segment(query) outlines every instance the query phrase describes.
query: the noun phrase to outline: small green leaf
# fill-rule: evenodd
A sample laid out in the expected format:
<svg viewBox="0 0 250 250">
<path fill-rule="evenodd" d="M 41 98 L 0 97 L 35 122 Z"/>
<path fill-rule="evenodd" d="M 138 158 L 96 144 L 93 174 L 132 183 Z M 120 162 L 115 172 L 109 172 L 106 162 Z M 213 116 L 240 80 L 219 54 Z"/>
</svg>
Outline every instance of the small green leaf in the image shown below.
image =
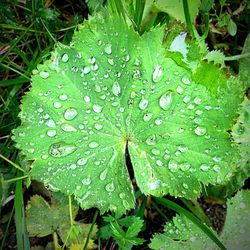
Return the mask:
<svg viewBox="0 0 250 250">
<path fill-rule="evenodd" d="M 60 44 L 53 53 L 51 59 L 38 67 L 32 78 L 32 88 L 24 97 L 20 115 L 22 122 L 21 126 L 14 130 L 14 140 L 28 159 L 34 161 L 30 174 L 32 178 L 40 180 L 54 190 L 59 190 L 67 195 L 74 195 L 83 208 L 97 207 L 103 212 L 111 210 L 121 213 L 134 207 L 135 198 L 125 159 L 128 148 L 137 185 L 143 193 L 161 196 L 168 193 L 174 196 L 196 199 L 199 195 L 202 185 L 222 183 L 229 179 L 239 158 L 238 145 L 231 141 L 229 131 L 238 115 L 237 111 L 242 100 L 243 88 L 235 77 L 228 78 L 220 69 L 203 62 L 195 72 L 178 65 L 174 60 L 176 55 L 167 58 L 165 49 L 161 46 L 164 35 L 163 28 L 156 28 L 140 36 L 120 18 L 105 12 L 86 22 L 75 35 L 69 48 Z"/>
<path fill-rule="evenodd" d="M 228 32 L 231 36 L 235 36 L 237 32 L 237 26 L 234 21 L 230 18 L 228 23 L 227 26 Z"/>
</svg>

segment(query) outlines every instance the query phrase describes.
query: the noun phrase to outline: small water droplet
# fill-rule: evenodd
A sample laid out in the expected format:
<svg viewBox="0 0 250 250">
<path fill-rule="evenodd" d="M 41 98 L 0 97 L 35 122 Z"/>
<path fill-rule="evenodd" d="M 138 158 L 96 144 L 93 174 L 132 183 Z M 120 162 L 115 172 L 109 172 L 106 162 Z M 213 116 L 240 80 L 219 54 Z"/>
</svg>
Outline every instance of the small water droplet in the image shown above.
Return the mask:
<svg viewBox="0 0 250 250">
<path fill-rule="evenodd" d="M 216 172 L 218 172 L 216 173 L 220 172 L 221 169 L 219 165 L 214 165 L 212 169 Z"/>
<path fill-rule="evenodd" d="M 97 104 L 94 104 L 93 107 L 94 112 L 99 113 L 101 113 L 103 108 L 103 107 Z"/>
<path fill-rule="evenodd" d="M 157 160 L 156 163 L 156 165 L 161 166 L 163 166 L 163 162 L 161 160 Z"/>
<path fill-rule="evenodd" d="M 39 74 L 41 78 L 46 79 L 49 77 L 49 73 L 45 71 L 41 71 Z"/>
<path fill-rule="evenodd" d="M 68 62 L 69 58 L 68 54 L 64 53 L 62 56 L 61 60 L 63 61 L 61 62 Z"/>
<path fill-rule="evenodd" d="M 86 165 L 86 164 L 88 160 L 89 159 L 84 158 L 80 158 L 77 162 L 77 164 L 82 166 L 85 165 Z"/>
<path fill-rule="evenodd" d="M 68 99 L 68 96 L 65 94 L 61 94 L 59 97 L 60 100 L 64 101 Z"/>
<path fill-rule="evenodd" d="M 184 145 L 179 145 L 178 150 L 183 153 L 184 152 L 185 152 L 189 149 Z"/>
<path fill-rule="evenodd" d="M 173 92 L 169 90 L 170 91 L 168 91 L 160 97 L 159 102 L 160 107 L 164 110 L 168 110 L 170 107 L 172 103 L 173 99 Z"/>
<path fill-rule="evenodd" d="M 56 134 L 57 133 L 56 130 L 49 130 L 48 129 L 47 134 L 49 137 L 54 137 Z"/>
<path fill-rule="evenodd" d="M 49 154 L 54 157 L 58 158 L 67 156 L 67 155 L 71 154 L 76 150 L 76 146 L 72 144 L 68 144 L 63 142 L 59 142 L 59 143 L 52 144 L 49 150 Z"/>
<path fill-rule="evenodd" d="M 72 108 L 68 108 L 64 113 L 64 118 L 67 120 L 73 120 L 78 114 L 78 113 L 76 109 L 71 107 Z"/>
<path fill-rule="evenodd" d="M 108 171 L 107 167 L 100 175 L 100 180 L 103 180 L 101 181 L 105 180 L 108 172 Z"/>
<path fill-rule="evenodd" d="M 194 131 L 196 135 L 201 136 L 205 135 L 207 131 L 207 129 L 203 127 L 198 127 L 200 126 L 196 127 Z"/>
<path fill-rule="evenodd" d="M 115 64 L 113 58 L 108 58 L 108 62 L 111 66 L 115 66 L 113 65 Z"/>
<path fill-rule="evenodd" d="M 62 104 L 60 102 L 56 102 L 53 104 L 55 108 L 61 108 Z"/>
<path fill-rule="evenodd" d="M 142 98 L 139 104 L 139 108 L 142 110 L 145 110 L 147 108 L 148 104 L 149 103 L 147 99 Z"/>
<path fill-rule="evenodd" d="M 198 105 L 201 104 L 201 99 L 197 97 L 194 98 L 194 103 Z"/>
<path fill-rule="evenodd" d="M 160 119 L 156 119 L 154 123 L 157 125 L 161 125 L 163 121 Z"/>
<path fill-rule="evenodd" d="M 154 135 L 150 135 L 146 140 L 146 144 L 151 145 L 155 145 L 156 143 L 156 136 L 153 134 Z"/>
<path fill-rule="evenodd" d="M 91 184 L 91 182 L 92 182 L 90 177 L 86 177 L 88 178 L 84 178 L 82 181 L 82 184 L 87 186 Z"/>
<path fill-rule="evenodd" d="M 152 113 L 148 113 L 143 116 L 143 120 L 147 122 L 148 121 L 150 121 L 153 116 L 153 114 Z"/>
<path fill-rule="evenodd" d="M 153 149 L 151 150 L 152 154 L 153 154 L 157 156 L 158 155 L 160 155 L 160 150 L 156 149 Z"/>
<path fill-rule="evenodd" d="M 85 96 L 84 99 L 85 102 L 88 103 L 91 101 L 90 97 L 89 96 Z"/>
<path fill-rule="evenodd" d="M 105 53 L 108 54 L 112 54 L 112 45 L 110 44 L 106 44 L 104 48 Z"/>
<path fill-rule="evenodd" d="M 112 86 L 112 92 L 115 96 L 119 96 L 121 94 L 121 90 L 120 86 L 118 82 L 114 82 Z"/>
<path fill-rule="evenodd" d="M 187 85 L 190 85 L 191 82 L 189 78 L 185 77 L 184 77 L 181 79 L 182 83 L 183 83 Z"/>
<path fill-rule="evenodd" d="M 202 164 L 200 167 L 201 170 L 204 171 L 208 171 L 210 168 L 210 166 L 206 164 Z"/>
<path fill-rule="evenodd" d="M 178 94 L 183 94 L 184 93 L 184 89 L 180 86 L 177 86 L 176 91 Z"/>
<path fill-rule="evenodd" d="M 181 163 L 180 165 L 180 169 L 185 172 L 186 171 L 189 169 L 190 169 L 191 165 L 189 163 L 185 162 L 186 163 Z"/>
<path fill-rule="evenodd" d="M 112 182 L 106 185 L 105 187 L 106 191 L 111 192 L 112 192 L 116 189 L 115 188 L 113 181 Z"/>
<path fill-rule="evenodd" d="M 184 104 L 185 103 L 188 103 L 191 99 L 191 97 L 189 96 L 185 96 L 183 99 Z"/>
<path fill-rule="evenodd" d="M 163 70 L 161 66 L 160 65 L 156 65 L 156 67 L 153 73 L 152 78 L 153 82 L 157 83 L 158 82 L 162 79 L 163 75 Z"/>
<path fill-rule="evenodd" d="M 126 194 L 122 192 L 122 193 L 119 194 L 119 196 L 122 200 L 123 199 L 126 197 Z"/>
<path fill-rule="evenodd" d="M 83 68 L 82 74 L 83 72 L 83 76 L 84 75 L 88 74 L 91 70 L 90 67 L 86 66 Z"/>
<path fill-rule="evenodd" d="M 96 130 L 101 130 L 103 127 L 103 125 L 99 124 L 95 124 L 94 126 Z"/>
<path fill-rule="evenodd" d="M 171 159 L 168 164 L 168 168 L 169 168 L 171 172 L 177 172 L 179 168 L 178 163 L 174 160 Z"/>
<path fill-rule="evenodd" d="M 49 119 L 49 120 L 45 122 L 47 123 L 45 123 L 48 127 L 53 128 L 57 127 L 56 126 L 55 122 L 53 121 L 55 120 Z"/>
<path fill-rule="evenodd" d="M 96 58 L 94 57 L 90 57 L 88 61 L 89 61 L 90 64 L 94 64 L 96 62 Z"/>
<path fill-rule="evenodd" d="M 64 123 L 64 124 L 61 125 L 61 129 L 66 132 L 75 132 L 78 130 L 76 128 L 69 124 Z"/>
<path fill-rule="evenodd" d="M 88 145 L 90 146 L 88 147 L 93 149 L 99 146 L 100 145 L 96 142 L 92 142 Z"/>
<path fill-rule="evenodd" d="M 182 184 L 185 189 L 188 189 L 189 188 L 188 184 L 184 183 Z"/>
</svg>

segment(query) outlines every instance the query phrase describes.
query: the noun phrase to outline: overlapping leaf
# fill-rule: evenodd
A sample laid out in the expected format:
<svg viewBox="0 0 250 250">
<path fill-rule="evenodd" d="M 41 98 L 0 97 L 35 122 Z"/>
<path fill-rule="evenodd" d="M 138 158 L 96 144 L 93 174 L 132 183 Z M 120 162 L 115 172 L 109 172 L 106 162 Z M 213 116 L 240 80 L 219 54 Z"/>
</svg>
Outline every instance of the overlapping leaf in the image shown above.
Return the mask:
<svg viewBox="0 0 250 250">
<path fill-rule="evenodd" d="M 195 198 L 199 195 L 202 184 L 221 183 L 230 177 L 239 156 L 236 145 L 231 141 L 229 132 L 236 117 L 242 93 L 238 81 L 233 78 L 227 79 L 221 71 L 206 64 L 200 67 L 195 75 L 175 63 L 173 59 L 164 57 L 165 52 L 161 45 L 164 34 L 162 29 L 158 28 L 140 36 L 119 18 L 106 13 L 91 19 L 76 33 L 69 48 L 60 44 L 52 55 L 51 59 L 38 67 L 33 76 L 31 90 L 23 99 L 21 115 L 22 125 L 13 132 L 17 145 L 29 159 L 34 161 L 31 173 L 31 177 L 42 181 L 54 190 L 59 190 L 68 195 L 74 195 L 83 208 L 97 207 L 103 212 L 109 209 L 121 212 L 134 206 L 133 188 L 125 161 L 125 150 L 127 146 L 130 155 L 137 184 L 143 193 L 160 196 L 167 193 L 188 198 Z M 206 75 L 207 68 L 218 77 Z"/>
<path fill-rule="evenodd" d="M 168 223 L 165 228 L 165 232 L 162 234 L 156 234 L 153 239 L 150 245 L 151 249 L 165 249 L 163 250 L 172 249 L 218 249 L 218 247 L 210 240 L 206 234 L 202 231 L 194 224 L 190 220 L 183 216 L 176 216 L 171 223 Z M 227 215 L 224 227 L 220 237 L 221 241 L 225 244 L 228 249 L 240 249 L 245 250 L 249 249 L 250 245 L 250 241 L 248 235 L 248 231 L 250 224 L 249 218 L 250 214 L 250 201 L 249 197 L 250 193 L 249 191 L 240 191 L 235 197 L 228 201 L 227 206 Z"/>
</svg>

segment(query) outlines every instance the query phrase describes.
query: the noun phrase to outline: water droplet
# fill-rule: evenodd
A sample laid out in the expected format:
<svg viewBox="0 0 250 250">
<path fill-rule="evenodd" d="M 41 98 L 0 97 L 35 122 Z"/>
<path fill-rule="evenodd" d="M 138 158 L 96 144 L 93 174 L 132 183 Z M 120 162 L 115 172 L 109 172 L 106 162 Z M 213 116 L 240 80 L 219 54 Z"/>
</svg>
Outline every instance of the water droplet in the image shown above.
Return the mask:
<svg viewBox="0 0 250 250">
<path fill-rule="evenodd" d="M 90 98 L 89 96 L 85 96 L 84 99 L 85 102 L 88 103 L 89 103 L 91 99 Z"/>
<path fill-rule="evenodd" d="M 69 58 L 68 54 L 64 53 L 62 56 L 61 60 L 63 61 L 61 62 L 66 62 L 70 59 Z"/>
<path fill-rule="evenodd" d="M 65 94 L 61 94 L 59 97 L 60 100 L 64 101 L 68 99 L 68 96 Z"/>
<path fill-rule="evenodd" d="M 239 207 L 241 209 L 245 209 L 246 208 L 246 204 L 244 202 L 240 202 Z"/>
<path fill-rule="evenodd" d="M 119 196 L 122 200 L 123 199 L 126 197 L 126 194 L 122 192 L 122 193 L 119 194 Z"/>
<path fill-rule="evenodd" d="M 130 60 L 130 56 L 129 55 L 125 55 L 122 59 L 124 60 L 122 61 L 128 62 Z"/>
<path fill-rule="evenodd" d="M 152 78 L 153 82 L 155 82 L 155 83 L 160 81 L 162 79 L 163 75 L 163 70 L 161 66 L 160 65 L 156 65 L 156 67 L 153 73 Z"/>
<path fill-rule="evenodd" d="M 188 103 L 191 99 L 191 97 L 189 96 L 185 96 L 183 99 L 184 104 L 185 103 Z"/>
<path fill-rule="evenodd" d="M 171 172 L 177 172 L 179 168 L 178 163 L 174 160 L 171 159 L 168 164 L 168 168 L 169 168 Z"/>
<path fill-rule="evenodd" d="M 101 113 L 103 108 L 103 107 L 97 104 L 94 104 L 93 107 L 94 112 L 99 113 Z"/>
<path fill-rule="evenodd" d="M 184 89 L 180 86 L 179 85 L 176 89 L 176 92 L 179 94 L 183 94 L 184 93 Z"/>
<path fill-rule="evenodd" d="M 56 126 L 55 122 L 53 121 L 55 120 L 50 119 L 45 123 L 48 127 L 53 128 L 57 127 Z"/>
<path fill-rule="evenodd" d="M 90 64 L 94 64 L 96 62 L 96 58 L 94 57 L 90 57 L 88 61 L 89 61 Z"/>
<path fill-rule="evenodd" d="M 106 168 L 100 175 L 100 180 L 103 180 L 101 181 L 105 180 L 107 175 L 108 169 Z"/>
<path fill-rule="evenodd" d="M 69 124 L 64 123 L 64 124 L 61 125 L 61 129 L 66 132 L 75 132 L 78 130 L 76 128 Z"/>
<path fill-rule="evenodd" d="M 112 54 L 112 45 L 110 44 L 106 44 L 104 48 L 105 53 L 108 54 Z"/>
<path fill-rule="evenodd" d="M 146 144 L 151 145 L 155 145 L 156 143 L 156 136 L 153 134 L 154 135 L 150 135 L 146 140 Z"/>
<path fill-rule="evenodd" d="M 41 71 L 39 74 L 41 78 L 46 79 L 49 77 L 49 73 L 45 71 Z"/>
<path fill-rule="evenodd" d="M 208 171 L 210 168 L 210 166 L 206 164 L 202 164 L 200 167 L 201 170 L 204 171 Z"/>
<path fill-rule="evenodd" d="M 115 96 L 119 96 L 121 94 L 121 90 L 120 86 L 118 82 L 114 82 L 112 86 L 112 92 Z"/>
<path fill-rule="evenodd" d="M 17 135 L 19 135 L 19 137 L 25 137 L 26 135 L 26 133 L 25 132 L 21 132 Z"/>
<path fill-rule="evenodd" d="M 99 124 L 95 124 L 94 126 L 96 130 L 101 130 L 103 127 L 103 125 Z"/>
<path fill-rule="evenodd" d="M 77 162 L 77 164 L 82 166 L 85 165 L 86 165 L 86 164 L 88 160 L 89 159 L 84 158 L 80 158 Z"/>
<path fill-rule="evenodd" d="M 60 102 L 56 102 L 53 104 L 55 108 L 61 108 L 62 104 Z"/>
<path fill-rule="evenodd" d="M 214 165 L 212 169 L 216 172 L 220 172 L 221 169 L 219 165 Z"/>
<path fill-rule="evenodd" d="M 106 185 L 105 187 L 106 191 L 111 192 L 112 192 L 116 189 L 115 188 L 113 181 L 112 182 Z"/>
<path fill-rule="evenodd" d="M 184 183 L 182 184 L 185 189 L 188 189 L 189 188 L 188 184 Z"/>
<path fill-rule="evenodd" d="M 196 135 L 201 136 L 205 135 L 207 131 L 207 129 L 203 127 L 198 127 L 200 126 L 196 127 L 194 131 Z"/>
<path fill-rule="evenodd" d="M 91 69 L 89 68 L 91 67 L 85 66 L 83 69 L 82 73 L 85 75 L 89 73 Z"/>
<path fill-rule="evenodd" d="M 173 93 L 172 91 L 168 91 L 160 97 L 159 102 L 160 107 L 164 110 L 168 110 L 170 107 L 172 103 L 173 99 Z"/>
<path fill-rule="evenodd" d="M 184 84 L 189 85 L 190 85 L 191 82 L 189 78 L 185 77 L 184 76 L 181 80 Z"/>
<path fill-rule="evenodd" d="M 82 181 L 82 184 L 87 186 L 91 184 L 91 182 L 92 182 L 90 177 L 86 177 L 88 178 L 84 178 Z"/>
<path fill-rule="evenodd" d="M 54 137 L 56 134 L 57 133 L 56 130 L 49 130 L 48 129 L 47 134 L 49 137 Z"/>
<path fill-rule="evenodd" d="M 185 152 L 189 149 L 184 145 L 179 145 L 178 150 L 183 153 L 184 152 Z"/>
<path fill-rule="evenodd" d="M 111 58 L 109 58 L 108 61 L 109 64 L 113 66 L 114 66 L 114 60 Z"/>
<path fill-rule="evenodd" d="M 88 145 L 90 146 L 88 147 L 93 149 L 99 146 L 100 145 L 96 142 L 92 142 Z"/>
<path fill-rule="evenodd" d="M 160 150 L 156 149 L 153 149 L 151 150 L 152 154 L 156 155 L 160 155 Z"/>
<path fill-rule="evenodd" d="M 191 165 L 190 164 L 186 162 L 187 163 L 181 163 L 180 165 L 180 169 L 185 172 L 186 171 L 189 169 L 190 169 Z"/>
<path fill-rule="evenodd" d="M 68 108 L 64 113 L 64 118 L 67 120 L 72 120 L 76 117 L 78 113 L 76 109 L 74 108 Z"/>
<path fill-rule="evenodd" d="M 59 143 L 52 144 L 49 150 L 49 154 L 52 156 L 57 158 L 64 157 L 71 154 L 76 150 L 76 146 L 72 144 L 68 144 L 63 142 L 59 142 Z"/>
<path fill-rule="evenodd" d="M 156 125 L 161 125 L 163 121 L 160 119 L 156 119 L 155 122 Z"/>
<path fill-rule="evenodd" d="M 163 162 L 161 160 L 157 160 L 156 163 L 156 165 L 161 166 L 163 166 Z"/>
<path fill-rule="evenodd" d="M 213 161 L 219 163 L 217 162 L 221 162 L 221 157 L 217 156 L 215 156 L 211 159 L 213 159 Z"/>
<path fill-rule="evenodd" d="M 152 113 L 148 113 L 143 116 L 143 120 L 147 122 L 148 121 L 153 117 L 153 114 Z"/>
<path fill-rule="evenodd" d="M 133 79 L 139 79 L 141 77 L 141 73 L 139 69 L 134 69 L 133 72 L 133 76 L 132 74 Z"/>
<path fill-rule="evenodd" d="M 142 98 L 139 104 L 139 108 L 142 110 L 145 110 L 147 108 L 148 104 L 149 103 L 147 99 Z"/>
<path fill-rule="evenodd" d="M 96 71 L 100 68 L 99 67 L 97 64 L 93 64 L 91 67 L 92 70 Z"/>
<path fill-rule="evenodd" d="M 197 97 L 194 98 L 194 103 L 198 105 L 201 104 L 201 99 Z"/>
</svg>

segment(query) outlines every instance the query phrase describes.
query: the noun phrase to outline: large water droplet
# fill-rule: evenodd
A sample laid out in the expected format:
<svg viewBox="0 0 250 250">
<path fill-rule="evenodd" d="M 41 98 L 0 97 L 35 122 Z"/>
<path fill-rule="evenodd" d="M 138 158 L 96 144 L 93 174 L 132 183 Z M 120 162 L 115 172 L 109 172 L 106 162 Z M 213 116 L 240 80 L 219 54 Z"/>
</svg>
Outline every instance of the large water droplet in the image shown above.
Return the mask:
<svg viewBox="0 0 250 250">
<path fill-rule="evenodd" d="M 67 155 L 71 154 L 76 150 L 76 146 L 72 144 L 68 144 L 64 142 L 60 142 L 58 143 L 52 144 L 49 150 L 49 154 L 54 157 L 58 158 L 67 156 Z"/>
<path fill-rule="evenodd" d="M 196 127 L 194 131 L 196 135 L 201 136 L 205 135 L 207 131 L 207 129 L 203 127 L 198 127 L 200 126 Z"/>
<path fill-rule="evenodd" d="M 61 129 L 66 132 L 75 132 L 78 130 L 76 128 L 69 124 L 64 123 L 64 124 L 61 125 Z"/>
<path fill-rule="evenodd" d="M 77 162 L 77 164 L 83 166 L 81 165 L 86 165 L 86 164 L 88 160 L 89 159 L 84 158 L 80 158 Z"/>
<path fill-rule="evenodd" d="M 69 58 L 68 54 L 64 53 L 62 56 L 61 60 L 63 61 L 61 62 L 66 62 L 70 59 Z"/>
<path fill-rule="evenodd" d="M 97 104 L 94 104 L 93 107 L 94 112 L 99 113 L 101 113 L 103 108 L 103 107 Z"/>
<path fill-rule="evenodd" d="M 41 71 L 39 74 L 41 78 L 46 79 L 49 77 L 49 73 L 45 71 Z"/>
<path fill-rule="evenodd" d="M 152 78 L 153 82 L 158 82 L 162 79 L 163 75 L 163 70 L 161 66 L 160 65 L 156 65 L 156 67 L 153 73 Z"/>
<path fill-rule="evenodd" d="M 115 96 L 119 96 L 121 92 L 121 90 L 120 86 L 118 82 L 114 82 L 112 86 L 112 92 Z"/>
<path fill-rule="evenodd" d="M 108 169 L 106 168 L 100 175 L 100 180 L 103 180 L 101 181 L 105 180 L 107 175 Z"/>
<path fill-rule="evenodd" d="M 170 91 L 168 91 L 160 97 L 159 102 L 160 107 L 165 110 L 168 110 L 170 107 L 172 103 L 173 99 L 173 92 L 169 90 Z"/>
<path fill-rule="evenodd" d="M 112 182 L 106 185 L 105 187 L 106 191 L 111 192 L 112 192 L 116 189 L 115 188 L 113 181 Z"/>
<path fill-rule="evenodd" d="M 69 108 L 65 111 L 64 116 L 64 118 L 67 120 L 72 120 L 76 117 L 78 113 L 76 109 L 74 108 Z"/>
<path fill-rule="evenodd" d="M 147 108 L 149 101 L 146 99 L 142 98 L 139 104 L 139 108 L 142 110 L 145 110 Z"/>
<path fill-rule="evenodd" d="M 108 54 L 112 54 L 112 45 L 110 44 L 106 44 L 104 48 L 105 53 Z"/>
<path fill-rule="evenodd" d="M 171 172 L 177 172 L 179 168 L 178 163 L 174 160 L 171 159 L 168 164 L 168 168 L 169 168 Z"/>
<path fill-rule="evenodd" d="M 146 140 L 146 144 L 151 145 L 155 145 L 156 143 L 156 136 L 153 134 L 154 135 L 150 135 Z"/>
</svg>

